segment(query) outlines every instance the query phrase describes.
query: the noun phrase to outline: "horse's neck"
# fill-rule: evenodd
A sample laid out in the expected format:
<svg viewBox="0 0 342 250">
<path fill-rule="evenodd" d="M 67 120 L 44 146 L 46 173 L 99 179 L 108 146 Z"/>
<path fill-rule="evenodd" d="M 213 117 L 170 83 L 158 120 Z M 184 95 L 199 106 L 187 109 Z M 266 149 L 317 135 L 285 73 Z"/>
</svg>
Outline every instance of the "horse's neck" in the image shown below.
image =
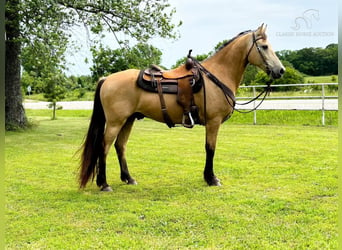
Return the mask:
<svg viewBox="0 0 342 250">
<path fill-rule="evenodd" d="M 246 35 L 238 38 L 230 44 L 223 48 L 211 57 L 203 62 L 202 65 L 206 68 L 213 74 L 221 81 L 229 87 L 235 94 L 240 84 L 244 72 L 246 67 L 246 59 L 250 44 L 248 41 L 250 36 Z"/>
</svg>

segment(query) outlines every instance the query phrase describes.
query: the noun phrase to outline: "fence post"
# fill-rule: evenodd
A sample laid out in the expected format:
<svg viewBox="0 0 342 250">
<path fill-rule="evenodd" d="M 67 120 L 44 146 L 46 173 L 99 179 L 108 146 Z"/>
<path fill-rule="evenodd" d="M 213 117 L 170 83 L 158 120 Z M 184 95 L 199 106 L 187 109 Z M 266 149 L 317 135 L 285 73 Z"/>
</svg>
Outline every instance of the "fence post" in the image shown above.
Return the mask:
<svg viewBox="0 0 342 250">
<path fill-rule="evenodd" d="M 322 125 L 325 126 L 325 91 L 324 84 L 322 84 Z"/>
<path fill-rule="evenodd" d="M 254 117 L 253 118 L 253 124 L 256 125 L 257 121 L 256 112 L 257 112 L 255 108 L 256 106 L 256 99 L 253 103 L 253 107 L 255 110 L 253 112 Z M 256 91 L 254 85 L 253 87 L 253 98 L 257 97 L 256 96 Z"/>
</svg>

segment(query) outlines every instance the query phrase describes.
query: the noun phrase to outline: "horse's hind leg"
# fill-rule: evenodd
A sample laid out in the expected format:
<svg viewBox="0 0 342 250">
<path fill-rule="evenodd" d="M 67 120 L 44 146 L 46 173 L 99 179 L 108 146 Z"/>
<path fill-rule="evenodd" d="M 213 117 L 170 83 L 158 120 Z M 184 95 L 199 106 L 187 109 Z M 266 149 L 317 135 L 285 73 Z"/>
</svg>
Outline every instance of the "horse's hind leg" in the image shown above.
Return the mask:
<svg viewBox="0 0 342 250">
<path fill-rule="evenodd" d="M 107 123 L 104 135 L 104 154 L 99 156 L 98 167 L 97 177 L 96 181 L 97 185 L 101 188 L 101 191 L 112 191 L 111 187 L 108 185 L 106 177 L 106 161 L 109 150 L 114 141 L 117 137 L 118 133 L 119 133 L 122 126 L 123 125 L 112 125 Z"/>
<path fill-rule="evenodd" d="M 101 191 L 112 191 L 111 187 L 108 185 L 106 177 L 106 158 L 104 155 L 99 157 L 98 168 L 97 176 L 96 180 L 97 186 L 101 188 Z"/>
<path fill-rule="evenodd" d="M 132 117 L 128 118 L 125 124 L 120 131 L 117 138 L 115 143 L 115 147 L 117 154 L 120 166 L 121 176 L 120 176 L 122 181 L 127 183 L 128 184 L 136 185 L 137 183 L 130 175 L 127 164 L 126 158 L 125 156 L 126 146 L 131 130 L 132 129 L 135 118 L 134 116 L 130 116 Z"/>
</svg>

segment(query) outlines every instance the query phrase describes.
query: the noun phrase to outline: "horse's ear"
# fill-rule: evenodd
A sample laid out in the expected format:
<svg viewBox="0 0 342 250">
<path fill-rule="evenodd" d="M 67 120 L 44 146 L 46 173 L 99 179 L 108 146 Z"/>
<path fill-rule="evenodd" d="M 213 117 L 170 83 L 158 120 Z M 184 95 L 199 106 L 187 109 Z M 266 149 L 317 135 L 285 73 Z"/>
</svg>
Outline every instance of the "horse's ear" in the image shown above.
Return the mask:
<svg viewBox="0 0 342 250">
<path fill-rule="evenodd" d="M 267 24 L 263 24 L 262 34 L 266 37 L 266 34 Z"/>
<path fill-rule="evenodd" d="M 267 37 L 266 33 L 267 25 L 266 25 L 263 23 L 257 30 L 256 32 L 257 36 L 260 36 L 264 39 L 268 38 Z"/>
</svg>

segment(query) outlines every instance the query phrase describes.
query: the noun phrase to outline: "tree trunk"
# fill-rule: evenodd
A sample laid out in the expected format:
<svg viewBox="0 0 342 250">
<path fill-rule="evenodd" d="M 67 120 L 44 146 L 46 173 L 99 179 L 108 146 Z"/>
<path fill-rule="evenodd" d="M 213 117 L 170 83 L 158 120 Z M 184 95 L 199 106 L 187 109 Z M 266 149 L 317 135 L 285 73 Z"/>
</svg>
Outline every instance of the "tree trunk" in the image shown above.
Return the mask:
<svg viewBox="0 0 342 250">
<path fill-rule="evenodd" d="M 52 120 L 56 120 L 56 101 L 53 101 L 52 105 L 53 111 L 53 113 Z"/>
<path fill-rule="evenodd" d="M 22 103 L 22 96 L 20 80 L 21 76 L 20 71 L 21 66 L 20 61 L 21 44 L 20 41 L 20 32 L 18 15 L 18 11 L 19 0 L 13 0 L 11 1 L 6 1 L 7 6 L 5 15 L 6 17 L 6 38 L 5 75 L 5 120 L 6 130 L 9 130 L 19 128 L 23 128 L 27 126 L 27 120 L 24 109 Z"/>
</svg>

